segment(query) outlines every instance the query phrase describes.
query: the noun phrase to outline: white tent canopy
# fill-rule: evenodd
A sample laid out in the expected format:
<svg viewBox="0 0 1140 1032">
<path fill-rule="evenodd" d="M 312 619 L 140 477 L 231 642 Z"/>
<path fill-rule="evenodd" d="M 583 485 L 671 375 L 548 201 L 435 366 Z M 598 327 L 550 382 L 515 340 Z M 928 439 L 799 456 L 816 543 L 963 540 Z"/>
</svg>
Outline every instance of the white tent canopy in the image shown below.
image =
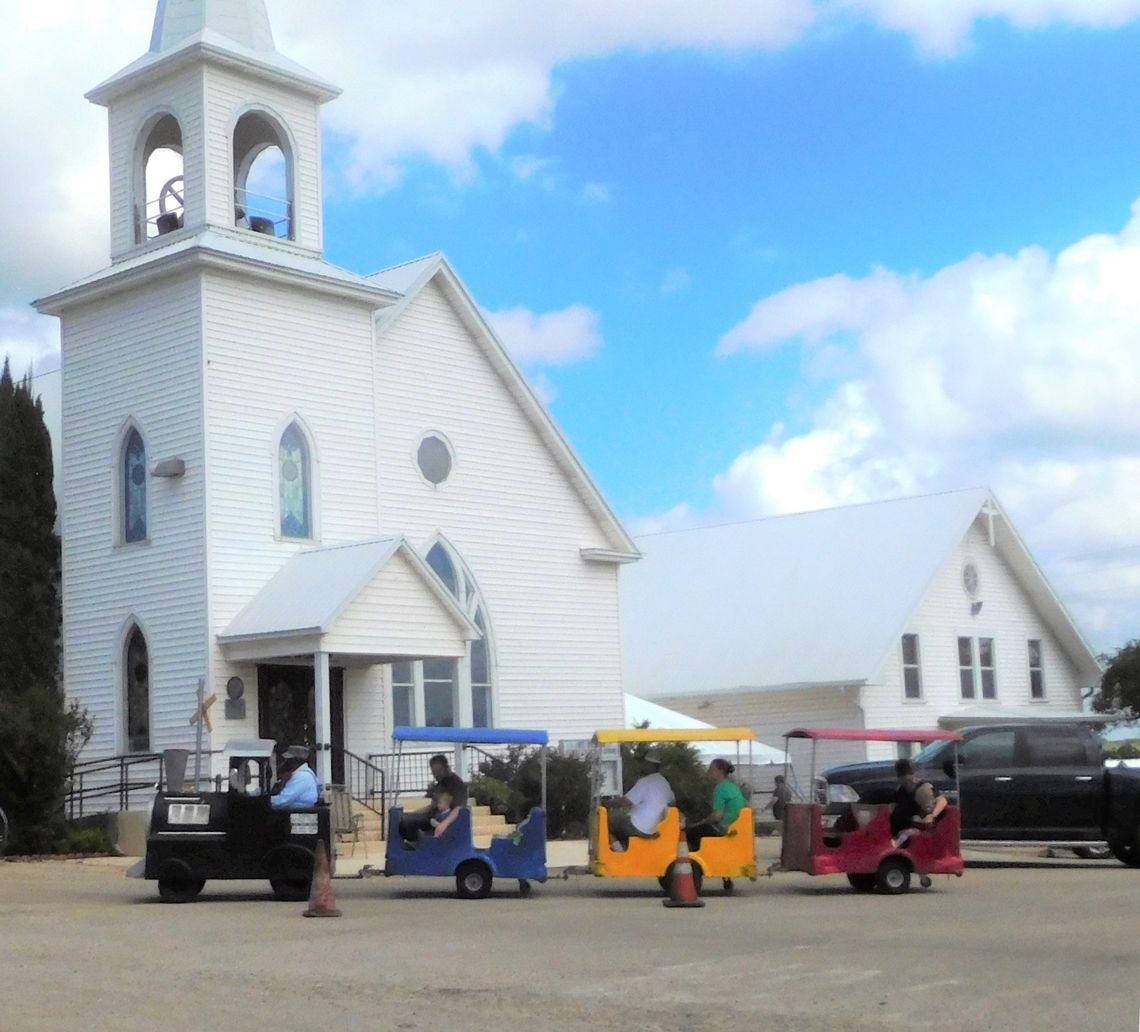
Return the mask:
<svg viewBox="0 0 1140 1032">
<path fill-rule="evenodd" d="M 711 728 L 712 725 L 642 698 L 626 693 L 624 697 L 625 703 L 625 723 L 628 728 L 648 724 L 649 729 L 656 728 L 675 730 Z M 735 741 L 715 742 L 693 743 L 703 757 L 710 760 L 719 756 L 735 761 L 737 746 Z M 752 764 L 757 765 L 784 765 L 785 752 L 754 741 L 751 745 Z M 747 762 L 749 751 L 748 743 L 740 743 L 740 756 L 743 761 Z"/>
</svg>

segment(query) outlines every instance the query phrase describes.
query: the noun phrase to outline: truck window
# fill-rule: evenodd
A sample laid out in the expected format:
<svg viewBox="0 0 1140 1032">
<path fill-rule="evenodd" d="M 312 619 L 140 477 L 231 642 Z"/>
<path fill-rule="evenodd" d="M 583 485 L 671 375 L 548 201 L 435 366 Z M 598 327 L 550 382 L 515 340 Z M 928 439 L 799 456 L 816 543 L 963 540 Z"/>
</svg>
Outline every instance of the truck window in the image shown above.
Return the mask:
<svg viewBox="0 0 1140 1032">
<path fill-rule="evenodd" d="M 1068 767 L 1089 765 L 1084 736 L 1073 728 L 1053 727 L 1033 727 L 1025 729 L 1028 762 L 1030 766 L 1051 767 L 1061 766 Z"/>
<path fill-rule="evenodd" d="M 1002 729 L 978 734 L 965 743 L 961 750 L 962 759 L 967 770 L 972 771 L 1010 767 L 1014 766 L 1016 732 L 1012 729 Z"/>
</svg>

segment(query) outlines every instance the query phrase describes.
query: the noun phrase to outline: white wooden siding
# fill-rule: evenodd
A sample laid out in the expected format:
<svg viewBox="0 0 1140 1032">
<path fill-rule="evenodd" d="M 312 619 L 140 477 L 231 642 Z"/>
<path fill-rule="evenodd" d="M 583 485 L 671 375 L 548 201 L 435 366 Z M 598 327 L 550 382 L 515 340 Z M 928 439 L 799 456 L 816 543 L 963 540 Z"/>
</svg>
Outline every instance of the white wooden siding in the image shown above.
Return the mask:
<svg viewBox="0 0 1140 1032">
<path fill-rule="evenodd" d="M 209 482 L 210 645 L 218 683 L 224 684 L 227 667 L 214 638 L 293 554 L 318 543 L 337 544 L 378 536 L 372 393 L 373 337 L 371 312 L 363 307 L 230 274 L 210 273 L 204 277 L 207 439 Z M 277 534 L 276 469 L 279 436 L 296 413 L 312 436 L 311 462 L 316 466 L 312 505 L 319 518 L 320 542 L 283 539 Z M 222 724 L 220 738 L 231 737 L 231 730 Z"/>
<path fill-rule="evenodd" d="M 584 563 L 578 549 L 610 547 L 599 527 L 440 290 L 429 284 L 379 338 L 376 383 L 377 447 L 381 530 L 405 532 L 421 552 L 441 530 L 471 570 L 483 593 L 495 640 L 495 715 L 499 725 L 549 728 L 553 737 L 586 737 L 600 726 L 620 724 L 623 718 L 616 567 Z M 430 429 L 442 432 L 454 448 L 455 464 L 450 479 L 438 488 L 426 483 L 417 470 L 414 451 L 422 434 Z"/>
<path fill-rule="evenodd" d="M 669 697 L 658 700 L 664 705 L 715 726 L 743 726 L 751 728 L 762 743 L 782 750 L 785 746 L 784 732 L 799 727 L 829 727 L 860 728 L 866 726 L 857 702 L 857 690 L 837 688 L 805 688 L 787 690 L 722 692 Z M 856 742 L 819 742 L 817 749 L 817 772 L 840 763 L 859 762 L 867 758 L 864 744 Z M 790 740 L 789 749 L 801 790 L 806 790 L 810 773 L 812 743 L 807 740 Z"/>
<path fill-rule="evenodd" d="M 277 116 L 290 134 L 294 148 L 294 235 L 296 243 L 312 251 L 321 251 L 322 232 L 319 104 L 311 97 L 226 69 L 210 66 L 205 69 L 206 110 L 205 125 L 208 221 L 213 225 L 233 227 L 234 221 L 234 180 L 232 130 L 239 115 L 251 107 L 262 107 Z"/>
<path fill-rule="evenodd" d="M 900 637 L 886 655 L 879 681 L 862 689 L 862 703 L 868 726 L 936 728 L 940 717 L 969 709 L 1031 706 L 1042 717 L 1053 711 L 1069 713 L 1081 709 L 1082 684 L 1077 670 L 998 551 L 990 547 L 984 523 L 979 519 L 936 577 L 903 632 L 919 635 L 922 700 L 915 701 L 904 698 Z M 996 700 L 982 700 L 979 678 L 974 700 L 961 699 L 957 645 L 958 636 L 994 639 Z M 1031 700 L 1027 643 L 1031 639 L 1041 640 L 1044 664 L 1045 700 Z M 967 562 L 973 563 L 979 574 L 978 600 L 983 601 L 981 612 L 971 616 L 971 600 L 962 587 L 961 572 Z M 872 750 L 877 759 L 896 755 L 893 745 Z"/>
<path fill-rule="evenodd" d="M 188 68 L 160 82 L 118 98 L 108 108 L 111 212 L 111 255 L 114 260 L 136 247 L 134 214 L 135 164 L 141 126 L 151 113 L 169 109 L 178 118 L 182 134 L 185 184 L 185 226 L 201 226 L 205 220 L 205 169 L 203 163 L 203 121 L 202 72 L 195 68 Z M 145 196 L 139 196 L 138 201 L 141 217 L 145 218 Z"/>
<path fill-rule="evenodd" d="M 205 637 L 204 480 L 201 422 L 200 312 L 196 280 L 186 277 L 153 283 L 148 289 L 70 311 L 63 321 L 63 590 L 65 687 L 68 696 L 88 708 L 96 725 L 87 756 L 124 750 L 122 644 L 128 618 L 136 616 L 146 636 L 149 651 L 152 749 L 186 745 L 191 737 L 187 721 L 193 710 L 197 678 L 206 673 Z M 173 480 L 148 478 L 148 541 L 127 545 L 117 544 L 116 501 L 121 432 L 128 418 L 134 418 L 146 439 L 148 469 L 163 458 L 180 457 L 186 462 L 186 476 Z"/>
<path fill-rule="evenodd" d="M 335 625 L 323 638 L 324 651 L 360 655 L 461 656 L 465 654 L 466 644 L 455 621 L 442 607 L 439 599 L 426 585 L 404 555 L 397 553 L 337 619 Z"/>
</svg>

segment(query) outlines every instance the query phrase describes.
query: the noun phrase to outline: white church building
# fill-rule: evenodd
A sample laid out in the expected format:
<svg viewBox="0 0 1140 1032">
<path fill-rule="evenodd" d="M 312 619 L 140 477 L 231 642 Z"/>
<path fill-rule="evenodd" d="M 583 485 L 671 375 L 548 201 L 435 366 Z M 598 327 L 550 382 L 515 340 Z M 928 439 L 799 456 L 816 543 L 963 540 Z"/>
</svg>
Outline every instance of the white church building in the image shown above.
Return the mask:
<svg viewBox="0 0 1140 1032">
<path fill-rule="evenodd" d="M 932 729 L 1011 720 L 1085 719 L 1081 697 L 1101 680 L 1098 660 L 991 491 L 978 488 L 638 537 L 644 558 L 623 577 L 622 606 L 627 690 L 715 725 L 749 725 L 767 745 L 783 747 L 783 733 L 796 727 Z M 820 759 L 826 763 L 889 758 L 895 747 L 822 742 Z M 808 748 L 792 742 L 793 760 L 804 770 Z"/>
<path fill-rule="evenodd" d="M 149 52 L 87 94 L 109 114 L 112 261 L 107 268 L 36 302 L 39 311 L 60 317 L 62 334 L 62 497 L 64 666 L 67 695 L 89 708 L 96 730 L 84 757 L 155 752 L 189 743 L 199 677 L 216 699 L 207 747 L 256 736 L 315 745 L 324 779 L 339 780 L 345 751 L 362 757 L 389 749 L 394 724 L 534 726 L 573 740 L 624 721 L 618 575 L 639 551 L 445 259 L 438 254 L 364 277 L 323 260 L 320 107 L 340 91 L 277 52 L 263 0 L 159 0 Z"/>
</svg>

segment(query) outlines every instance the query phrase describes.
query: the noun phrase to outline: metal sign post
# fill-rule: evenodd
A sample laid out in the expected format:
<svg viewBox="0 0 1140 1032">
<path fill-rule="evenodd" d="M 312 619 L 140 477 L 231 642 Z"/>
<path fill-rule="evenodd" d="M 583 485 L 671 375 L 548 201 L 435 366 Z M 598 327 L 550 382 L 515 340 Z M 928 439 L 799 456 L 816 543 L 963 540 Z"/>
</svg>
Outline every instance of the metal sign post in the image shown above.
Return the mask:
<svg viewBox="0 0 1140 1032">
<path fill-rule="evenodd" d="M 204 721 L 202 717 L 203 713 L 205 678 L 199 678 L 197 686 L 195 717 L 196 737 L 194 775 L 194 792 L 199 791 L 200 781 L 203 726 Z"/>
</svg>

